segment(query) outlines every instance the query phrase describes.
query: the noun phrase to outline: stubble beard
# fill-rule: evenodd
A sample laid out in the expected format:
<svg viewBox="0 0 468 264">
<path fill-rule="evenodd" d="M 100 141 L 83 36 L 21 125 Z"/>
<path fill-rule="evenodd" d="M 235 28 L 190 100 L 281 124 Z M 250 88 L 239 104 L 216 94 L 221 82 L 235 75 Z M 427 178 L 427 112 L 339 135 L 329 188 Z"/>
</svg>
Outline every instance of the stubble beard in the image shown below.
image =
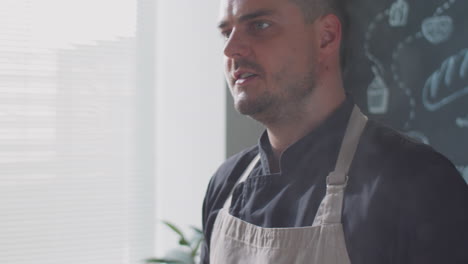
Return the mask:
<svg viewBox="0 0 468 264">
<path fill-rule="evenodd" d="M 301 78 L 297 78 L 294 82 L 286 83 L 285 82 L 284 72 L 280 72 L 274 76 L 274 82 L 282 86 L 279 93 L 272 93 L 271 91 L 267 90 L 262 94 L 256 97 L 255 100 L 249 100 L 235 99 L 235 108 L 239 113 L 250 117 L 265 125 L 278 123 L 285 119 L 293 120 L 303 113 L 304 106 L 307 102 L 309 97 L 315 89 L 316 83 L 316 78 L 315 67 L 311 71 Z"/>
<path fill-rule="evenodd" d="M 252 117 L 267 112 L 268 108 L 270 110 L 277 100 L 270 91 L 266 91 L 260 95 L 254 100 L 243 99 L 235 100 L 235 108 L 240 114 Z"/>
</svg>

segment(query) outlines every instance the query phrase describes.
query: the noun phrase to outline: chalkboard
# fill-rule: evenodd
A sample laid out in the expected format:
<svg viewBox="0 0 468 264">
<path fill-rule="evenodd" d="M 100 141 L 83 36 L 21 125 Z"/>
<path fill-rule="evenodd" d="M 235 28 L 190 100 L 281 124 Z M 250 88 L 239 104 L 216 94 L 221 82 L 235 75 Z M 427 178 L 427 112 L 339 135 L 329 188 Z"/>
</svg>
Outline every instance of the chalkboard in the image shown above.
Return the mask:
<svg viewBox="0 0 468 264">
<path fill-rule="evenodd" d="M 348 0 L 347 5 L 350 16 L 350 24 L 345 38 L 346 54 L 345 88 L 352 93 L 356 102 L 369 117 L 387 124 L 406 134 L 431 146 L 448 157 L 457 167 L 468 182 L 468 0 Z"/>
</svg>

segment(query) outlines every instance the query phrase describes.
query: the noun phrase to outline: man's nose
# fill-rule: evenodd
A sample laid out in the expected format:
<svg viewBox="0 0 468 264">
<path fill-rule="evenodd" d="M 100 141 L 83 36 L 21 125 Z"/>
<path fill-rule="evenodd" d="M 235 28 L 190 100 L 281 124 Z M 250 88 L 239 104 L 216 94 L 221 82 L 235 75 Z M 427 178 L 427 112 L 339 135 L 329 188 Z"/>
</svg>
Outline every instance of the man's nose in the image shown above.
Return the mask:
<svg viewBox="0 0 468 264">
<path fill-rule="evenodd" d="M 231 33 L 225 44 L 224 51 L 225 56 L 229 57 L 230 58 L 236 58 L 243 57 L 247 56 L 250 50 L 250 48 L 247 37 L 245 35 L 238 31 L 234 29 Z"/>
</svg>

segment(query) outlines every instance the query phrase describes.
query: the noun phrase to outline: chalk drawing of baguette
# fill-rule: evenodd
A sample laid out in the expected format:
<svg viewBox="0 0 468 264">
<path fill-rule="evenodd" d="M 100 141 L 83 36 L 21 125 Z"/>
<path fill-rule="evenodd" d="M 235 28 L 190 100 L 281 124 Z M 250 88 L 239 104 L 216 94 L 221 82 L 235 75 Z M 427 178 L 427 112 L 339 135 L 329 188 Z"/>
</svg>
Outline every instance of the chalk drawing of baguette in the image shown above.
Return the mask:
<svg viewBox="0 0 468 264">
<path fill-rule="evenodd" d="M 425 108 L 430 111 L 435 111 L 468 94 L 468 49 L 464 49 L 458 53 L 448 58 L 442 63 L 441 67 L 430 76 L 426 82 L 422 94 L 422 100 Z"/>
</svg>

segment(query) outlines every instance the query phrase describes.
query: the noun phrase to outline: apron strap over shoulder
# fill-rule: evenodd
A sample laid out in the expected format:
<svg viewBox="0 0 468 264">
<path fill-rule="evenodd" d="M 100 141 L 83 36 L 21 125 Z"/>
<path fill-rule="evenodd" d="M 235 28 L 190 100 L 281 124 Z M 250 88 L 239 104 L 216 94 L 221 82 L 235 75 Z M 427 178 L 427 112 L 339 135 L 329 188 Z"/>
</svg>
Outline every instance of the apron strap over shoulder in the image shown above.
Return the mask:
<svg viewBox="0 0 468 264">
<path fill-rule="evenodd" d="M 327 178 L 327 185 L 341 185 L 346 184 L 347 180 L 348 171 L 352 162 L 354 155 L 358 145 L 361 134 L 365 127 L 367 121 L 367 117 L 361 113 L 360 109 L 355 105 L 348 123 L 337 160 L 336 164 L 335 169 Z"/>
<path fill-rule="evenodd" d="M 231 190 L 227 199 L 224 204 L 223 208 L 227 209 L 228 210 L 229 209 L 231 205 L 232 195 L 234 190 L 237 185 L 245 181 L 252 171 L 253 169 L 260 159 L 260 154 L 257 154 L 245 170 L 234 186 Z"/>
<path fill-rule="evenodd" d="M 367 117 L 362 114 L 357 106 L 355 106 L 350 117 L 348 123 L 337 160 L 335 168 L 327 177 L 326 194 L 317 211 L 316 216 L 312 225 L 317 226 L 325 224 L 341 224 L 343 202 L 344 196 L 344 191 L 346 187 L 348 178 L 348 171 L 352 162 L 363 130 L 367 121 Z"/>
</svg>

